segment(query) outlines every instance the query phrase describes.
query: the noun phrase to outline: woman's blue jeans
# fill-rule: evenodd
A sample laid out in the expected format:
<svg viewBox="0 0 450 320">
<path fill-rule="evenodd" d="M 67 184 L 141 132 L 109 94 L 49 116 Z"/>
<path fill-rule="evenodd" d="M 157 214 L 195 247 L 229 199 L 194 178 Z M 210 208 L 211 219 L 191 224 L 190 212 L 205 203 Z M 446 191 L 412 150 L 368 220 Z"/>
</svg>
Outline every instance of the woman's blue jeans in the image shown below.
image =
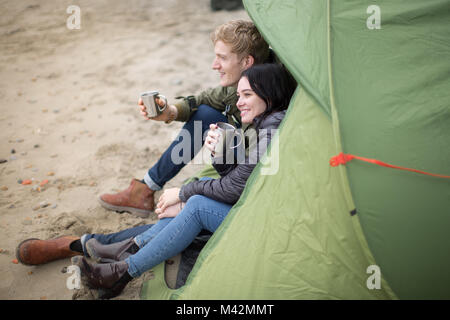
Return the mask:
<svg viewBox="0 0 450 320">
<path fill-rule="evenodd" d="M 201 195 L 195 195 L 190 197 L 182 211 L 175 218 L 163 218 L 151 228 L 139 235 L 135 237 L 135 241 L 140 248 L 138 252 L 125 260 L 128 265 L 128 272 L 132 277 L 137 277 L 164 261 L 178 254 L 188 247 L 203 228 L 212 232 L 217 229 L 231 209 L 232 205 L 216 201 Z"/>
<path fill-rule="evenodd" d="M 207 105 L 200 105 L 197 110 L 185 124 L 177 138 L 175 139 L 153 167 L 148 171 L 144 178 L 145 183 L 154 191 L 162 189 L 166 182 L 172 179 L 189 161 L 193 159 L 200 150 L 203 144 L 203 136 L 209 129 L 209 124 L 220 122 L 228 122 L 228 119 L 219 111 Z M 180 163 L 174 163 L 172 156 L 172 152 L 175 148 L 177 159 L 185 159 Z M 179 143 L 186 144 L 184 150 L 191 150 L 189 155 L 184 154 L 183 150 L 180 146 Z M 190 137 L 189 141 L 184 140 L 186 136 Z M 198 138 L 196 142 L 194 138 Z"/>
</svg>

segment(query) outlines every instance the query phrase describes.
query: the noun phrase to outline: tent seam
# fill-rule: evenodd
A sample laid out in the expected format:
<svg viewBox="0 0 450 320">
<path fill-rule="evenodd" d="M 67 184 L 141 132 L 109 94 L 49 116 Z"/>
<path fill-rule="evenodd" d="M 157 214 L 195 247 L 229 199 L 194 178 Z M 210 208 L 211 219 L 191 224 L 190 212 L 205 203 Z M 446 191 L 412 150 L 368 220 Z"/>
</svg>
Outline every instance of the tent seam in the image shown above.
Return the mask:
<svg viewBox="0 0 450 320">
<path fill-rule="evenodd" d="M 342 152 L 342 146 L 338 115 L 337 112 L 334 97 L 334 90 L 332 78 L 331 45 L 331 15 L 330 0 L 327 0 L 327 44 L 328 66 L 328 80 L 329 84 L 330 104 L 331 117 L 332 127 L 334 135 L 334 139 L 337 153 Z M 352 195 L 347 174 L 345 167 L 341 166 L 339 170 L 341 178 L 341 183 L 343 187 L 344 193 L 348 207 L 348 211 L 353 210 L 355 206 Z"/>
</svg>

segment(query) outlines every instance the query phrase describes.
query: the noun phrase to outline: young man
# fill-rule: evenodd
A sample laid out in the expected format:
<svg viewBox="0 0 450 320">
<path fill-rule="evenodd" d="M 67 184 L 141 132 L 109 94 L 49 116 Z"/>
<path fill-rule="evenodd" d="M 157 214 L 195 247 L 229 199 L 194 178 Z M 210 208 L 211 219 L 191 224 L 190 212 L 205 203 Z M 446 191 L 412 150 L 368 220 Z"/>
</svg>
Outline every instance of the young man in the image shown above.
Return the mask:
<svg viewBox="0 0 450 320">
<path fill-rule="evenodd" d="M 240 20 L 235 20 L 221 25 L 212 33 L 211 38 L 214 45 L 215 58 L 212 65 L 213 69 L 219 72 L 221 86 L 201 92 L 198 96 L 188 96 L 178 103 L 167 107 L 162 114 L 151 119 L 168 123 L 175 121 L 186 122 L 182 129 L 188 131 L 193 138 L 195 121 L 201 121 L 202 137 L 212 123 L 227 121 L 236 126 L 240 126 L 240 113 L 236 106 L 237 100 L 236 89 L 241 73 L 253 65 L 268 62 L 271 54 L 268 45 L 262 37 L 252 22 Z M 182 140 L 181 135 L 175 139 L 153 167 L 149 169 L 143 180 L 133 179 L 128 188 L 115 194 L 102 194 L 99 199 L 101 205 L 107 209 L 121 212 L 126 211 L 146 218 L 154 209 L 154 192 L 159 190 L 183 168 L 186 163 L 176 164 L 172 161 L 171 156 L 172 151 Z M 109 235 L 84 235 L 81 240 L 77 237 L 62 237 L 48 240 L 28 239 L 20 243 L 16 251 L 17 260 L 28 265 L 35 265 L 84 253 L 87 254 L 84 245 L 89 238 L 95 238 L 103 244 L 116 243 L 135 236 L 147 230 L 152 225 L 145 225 Z M 194 143 L 194 139 L 190 140 L 191 145 L 190 160 L 202 149 Z M 150 119 L 143 104 L 141 98 L 138 102 L 142 114 L 146 119 Z"/>
<path fill-rule="evenodd" d="M 240 117 L 236 105 L 237 100 L 236 91 L 237 83 L 242 72 L 253 65 L 265 62 L 270 54 L 268 46 L 252 22 L 237 20 L 219 26 L 211 36 L 212 41 L 214 45 L 215 57 L 211 68 L 218 71 L 220 76 L 220 87 L 204 91 L 195 97 L 191 96 L 184 98 L 182 102 L 167 107 L 162 114 L 152 119 L 169 123 L 174 120 L 186 122 L 183 129 L 188 131 L 191 137 L 190 146 L 190 161 L 199 151 L 202 145 L 194 143 L 194 121 L 201 121 L 202 129 L 202 136 L 208 130 L 211 123 L 221 122 L 229 122 L 236 126 L 240 126 Z M 171 159 L 172 151 L 183 140 L 181 135 L 176 138 L 154 166 L 149 170 L 142 181 L 134 179 L 127 189 L 115 194 L 105 194 L 100 196 L 99 200 L 101 205 L 107 209 L 121 212 L 126 211 L 145 218 L 154 208 L 154 192 L 163 188 L 166 182 L 173 178 L 183 167 L 186 163 L 175 164 Z M 141 114 L 148 119 L 145 107 L 140 99 L 138 103 L 141 109 Z M 185 159 L 184 155 L 180 154 L 181 159 Z"/>
</svg>

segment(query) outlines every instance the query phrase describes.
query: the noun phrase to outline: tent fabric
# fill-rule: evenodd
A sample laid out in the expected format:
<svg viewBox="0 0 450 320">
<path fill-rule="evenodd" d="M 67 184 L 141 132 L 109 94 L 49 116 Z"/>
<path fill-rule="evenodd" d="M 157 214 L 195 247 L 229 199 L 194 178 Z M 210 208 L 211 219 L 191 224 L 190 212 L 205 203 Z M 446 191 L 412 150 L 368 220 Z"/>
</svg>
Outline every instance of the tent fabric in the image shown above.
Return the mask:
<svg viewBox="0 0 450 320">
<path fill-rule="evenodd" d="M 357 218 L 349 215 L 339 182 L 340 175 L 328 165 L 328 161 L 317 161 L 335 152 L 331 124 L 328 117 L 303 89 L 297 89 L 279 133 L 272 141 L 268 155 L 279 144 L 279 162 L 277 175 L 261 175 L 263 167 L 260 163 L 251 176 L 241 198 L 203 249 L 184 287 L 177 290 L 170 290 L 170 299 L 387 299 L 395 297 L 383 279 L 380 291 L 367 288 L 367 268 L 374 263 L 360 230 Z M 152 286 L 150 279 L 142 294 L 143 298 L 164 298 L 168 291 L 161 292 L 161 286 Z"/>
<path fill-rule="evenodd" d="M 368 15 L 360 15 L 368 7 L 355 1 L 332 2 L 331 10 L 333 19 L 333 68 L 336 105 L 338 111 L 344 152 L 368 158 L 373 158 L 396 165 L 450 176 L 450 80 L 450 1 L 435 0 L 430 1 L 376 1 L 381 11 L 381 30 L 371 30 L 358 27 Z M 401 299 L 450 299 L 450 235 L 448 231 L 450 224 L 450 181 L 376 166 L 356 161 L 347 165 L 348 175 L 354 200 L 365 235 L 378 264 L 390 285 Z"/>
<path fill-rule="evenodd" d="M 329 159 L 341 152 L 379 160 L 396 165 L 444 175 L 450 175 L 450 98 L 450 6 L 448 0 L 355 1 L 297 0 L 244 0 L 246 10 L 274 51 L 300 84 L 278 133 L 270 146 L 267 156 L 278 148 L 278 172 L 272 175 L 262 174 L 265 165 L 259 164 L 250 178 L 241 198 L 202 251 L 184 287 L 164 295 L 172 299 L 450 299 L 450 282 L 450 184 L 449 180 L 381 167 L 354 160 L 344 166 L 330 167 Z M 375 265 L 381 270 L 381 288 L 370 289 L 368 268 Z M 143 298 L 150 297 L 150 283 L 143 292 Z"/>
<path fill-rule="evenodd" d="M 268 154 L 274 151 L 274 142 L 279 144 L 279 172 L 275 175 L 261 175 L 262 163 L 256 168 L 242 196 L 220 228 L 212 237 L 201 254 L 185 286 L 172 298 L 193 299 L 388 299 L 396 297 L 384 281 L 380 290 L 372 290 L 367 287 L 367 268 L 375 264 L 361 234 L 357 218 L 349 214 L 339 179 L 340 175 L 329 167 L 327 161 L 317 161 L 326 158 L 335 150 L 330 121 L 303 89 L 298 89 L 278 136 L 273 140 Z"/>
</svg>

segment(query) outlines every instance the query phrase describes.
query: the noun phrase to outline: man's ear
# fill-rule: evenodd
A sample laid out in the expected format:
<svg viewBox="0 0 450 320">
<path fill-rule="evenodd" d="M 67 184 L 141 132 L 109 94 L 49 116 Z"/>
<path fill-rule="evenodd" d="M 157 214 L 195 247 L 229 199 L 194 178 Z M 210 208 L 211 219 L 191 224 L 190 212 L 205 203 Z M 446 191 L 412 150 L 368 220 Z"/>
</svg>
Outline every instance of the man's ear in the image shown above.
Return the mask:
<svg viewBox="0 0 450 320">
<path fill-rule="evenodd" d="M 253 56 L 251 55 L 247 55 L 247 56 L 244 61 L 245 65 L 246 70 L 247 69 L 254 65 L 255 60 Z"/>
</svg>

